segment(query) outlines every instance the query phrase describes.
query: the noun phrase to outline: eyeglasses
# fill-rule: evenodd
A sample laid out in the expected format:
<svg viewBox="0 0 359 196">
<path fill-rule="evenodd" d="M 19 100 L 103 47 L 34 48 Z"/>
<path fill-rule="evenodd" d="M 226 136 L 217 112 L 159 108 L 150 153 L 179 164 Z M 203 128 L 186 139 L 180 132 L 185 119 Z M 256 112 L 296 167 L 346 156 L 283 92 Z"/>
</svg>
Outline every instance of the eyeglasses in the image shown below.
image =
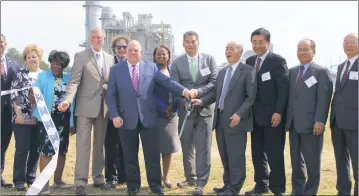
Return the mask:
<svg viewBox="0 0 359 196">
<path fill-rule="evenodd" d="M 120 48 L 127 49 L 127 45 L 117 45 L 117 47 L 116 45 L 117 49 L 122 49 Z"/>
</svg>

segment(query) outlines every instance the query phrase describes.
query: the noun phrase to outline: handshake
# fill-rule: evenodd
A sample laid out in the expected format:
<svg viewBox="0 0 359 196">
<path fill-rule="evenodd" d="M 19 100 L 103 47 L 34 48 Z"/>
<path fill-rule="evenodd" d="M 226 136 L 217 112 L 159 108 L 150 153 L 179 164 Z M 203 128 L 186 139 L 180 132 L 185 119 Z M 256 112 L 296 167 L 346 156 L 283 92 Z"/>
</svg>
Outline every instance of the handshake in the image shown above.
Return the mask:
<svg viewBox="0 0 359 196">
<path fill-rule="evenodd" d="M 198 90 L 196 89 L 190 89 L 192 90 L 185 89 L 184 94 L 183 92 L 183 96 L 187 98 L 187 99 L 191 99 L 189 98 L 193 99 L 197 98 L 198 94 Z"/>
</svg>

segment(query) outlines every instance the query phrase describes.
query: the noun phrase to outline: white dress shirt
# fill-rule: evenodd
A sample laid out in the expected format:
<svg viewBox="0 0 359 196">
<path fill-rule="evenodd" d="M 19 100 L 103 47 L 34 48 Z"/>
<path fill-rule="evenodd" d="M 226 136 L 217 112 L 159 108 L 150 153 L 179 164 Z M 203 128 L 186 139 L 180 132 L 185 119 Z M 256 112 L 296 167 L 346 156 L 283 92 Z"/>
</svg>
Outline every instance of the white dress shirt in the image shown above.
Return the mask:
<svg viewBox="0 0 359 196">
<path fill-rule="evenodd" d="M 192 62 L 193 57 L 194 59 L 196 61 L 197 67 L 196 68 L 198 73 L 199 59 L 199 54 L 197 53 L 194 57 L 188 56 L 190 55 L 186 54 L 188 61 L 189 68 L 191 69 Z"/>
<path fill-rule="evenodd" d="M 358 58 L 358 55 L 356 55 L 356 56 L 350 59 L 347 59 L 344 64 L 344 66 L 341 73 L 340 78 L 340 82 L 346 69 L 347 60 L 348 61 L 350 61 L 350 65 L 348 70 L 350 71 L 350 70 L 354 63 Z"/>
<path fill-rule="evenodd" d="M 269 53 L 269 50 L 267 50 L 267 52 L 263 54 L 263 55 L 259 57 L 257 56 L 256 62 L 255 63 L 255 67 L 257 64 L 258 58 L 261 58 L 261 60 L 259 68 L 260 69 L 263 63 L 263 62 Z"/>
<path fill-rule="evenodd" d="M 131 79 L 133 78 L 133 65 L 131 64 L 127 61 L 128 66 Z M 140 65 L 139 61 L 136 65 L 135 69 L 136 69 L 138 76 L 138 80 L 140 78 L 139 75 L 139 65 Z"/>
<path fill-rule="evenodd" d="M 101 49 L 99 52 L 95 51 L 91 46 L 91 48 L 93 52 L 98 65 L 99 69 L 101 72 L 101 74 L 105 72 L 104 71 L 103 68 L 105 67 L 105 63 L 103 54 L 103 50 Z M 99 59 L 97 59 L 97 54 L 99 55 Z"/>
</svg>

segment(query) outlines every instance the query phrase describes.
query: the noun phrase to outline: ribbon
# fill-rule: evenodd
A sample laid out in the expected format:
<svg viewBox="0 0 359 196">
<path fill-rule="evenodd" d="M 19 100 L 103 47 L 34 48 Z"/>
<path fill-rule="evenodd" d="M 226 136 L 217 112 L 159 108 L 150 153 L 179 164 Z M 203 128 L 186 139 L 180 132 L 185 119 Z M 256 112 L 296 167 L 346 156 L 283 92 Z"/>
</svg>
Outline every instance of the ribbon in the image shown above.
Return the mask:
<svg viewBox="0 0 359 196">
<path fill-rule="evenodd" d="M 38 195 L 54 173 L 57 167 L 58 153 L 59 149 L 60 139 L 55 125 L 52 119 L 45 102 L 42 94 L 39 88 L 34 86 L 30 87 L 27 87 L 20 89 L 9 90 L 5 91 L 1 91 L 1 96 L 28 89 L 32 87 L 36 103 L 40 116 L 42 122 L 46 130 L 48 136 L 55 152 L 55 154 L 49 163 L 35 180 L 31 187 L 27 191 L 26 195 Z"/>
</svg>

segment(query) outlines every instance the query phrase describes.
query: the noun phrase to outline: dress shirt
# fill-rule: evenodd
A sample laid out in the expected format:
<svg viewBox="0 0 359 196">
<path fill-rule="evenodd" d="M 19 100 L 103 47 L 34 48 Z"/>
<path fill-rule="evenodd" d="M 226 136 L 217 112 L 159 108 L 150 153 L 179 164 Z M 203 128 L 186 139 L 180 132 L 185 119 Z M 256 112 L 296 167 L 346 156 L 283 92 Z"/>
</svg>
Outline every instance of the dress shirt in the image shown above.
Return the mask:
<svg viewBox="0 0 359 196">
<path fill-rule="evenodd" d="M 6 75 L 7 75 L 8 71 L 7 66 L 7 62 L 5 56 L 5 55 L 1 57 L 1 61 L 3 62 Z"/>
<path fill-rule="evenodd" d="M 257 58 L 255 62 L 255 66 L 257 64 L 258 58 L 261 58 L 261 60 L 259 68 L 260 69 L 265 59 L 269 53 L 269 50 L 266 51 L 268 52 L 265 52 L 262 56 L 258 57 L 257 55 Z"/>
<path fill-rule="evenodd" d="M 312 63 L 314 61 L 312 61 L 308 63 L 303 65 L 298 65 L 300 66 L 304 66 L 304 69 L 302 75 L 302 79 L 304 75 L 309 67 Z M 299 70 L 297 74 L 297 80 L 295 81 L 298 81 L 299 71 L 300 73 L 300 68 L 299 66 Z"/>
</svg>

